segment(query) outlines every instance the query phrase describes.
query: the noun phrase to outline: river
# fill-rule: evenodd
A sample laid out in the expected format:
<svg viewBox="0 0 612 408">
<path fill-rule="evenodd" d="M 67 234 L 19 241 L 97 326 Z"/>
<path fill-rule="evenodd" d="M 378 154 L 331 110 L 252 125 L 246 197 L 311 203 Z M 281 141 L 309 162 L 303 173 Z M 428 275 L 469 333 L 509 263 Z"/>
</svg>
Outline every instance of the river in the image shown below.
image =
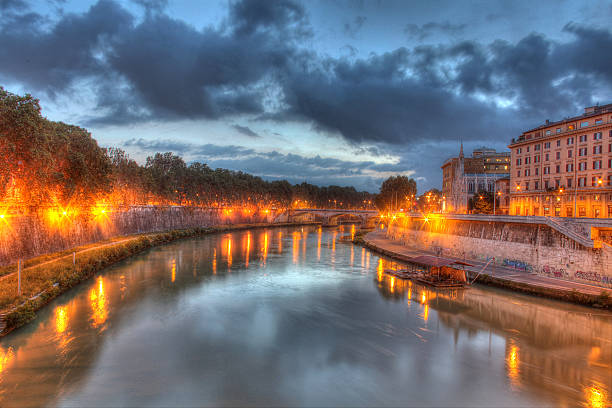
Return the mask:
<svg viewBox="0 0 612 408">
<path fill-rule="evenodd" d="M 604 407 L 612 404 L 612 314 L 481 286 L 463 290 L 437 290 L 390 277 L 382 271 L 398 266 L 365 249 L 337 240 L 355 230 L 350 225 L 328 230 L 311 226 L 300 228 L 272 228 L 229 233 L 179 241 L 149 250 L 112 266 L 49 304 L 32 323 L 0 339 L 0 406 L 235 406 L 239 405 L 292 406 L 581 406 Z"/>
</svg>

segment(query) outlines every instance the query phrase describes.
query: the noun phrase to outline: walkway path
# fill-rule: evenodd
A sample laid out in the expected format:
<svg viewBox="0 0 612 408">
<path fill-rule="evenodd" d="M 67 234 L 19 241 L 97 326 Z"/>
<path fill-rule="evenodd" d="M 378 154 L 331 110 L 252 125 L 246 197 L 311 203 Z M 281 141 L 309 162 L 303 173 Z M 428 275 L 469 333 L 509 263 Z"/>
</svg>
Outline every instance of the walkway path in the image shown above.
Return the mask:
<svg viewBox="0 0 612 408">
<path fill-rule="evenodd" d="M 86 252 L 110 246 L 114 246 L 119 244 L 139 238 L 138 236 L 132 237 L 114 241 L 104 244 L 97 245 L 81 250 L 75 252 L 78 260 L 78 255 Z M 60 257 L 54 258 L 50 260 L 44 262 L 29 266 L 23 269 L 24 271 L 42 266 L 59 261 L 65 259 L 73 257 L 73 253 L 69 253 L 71 254 Z M 17 271 L 10 273 L 8 273 L 0 277 L 0 281 L 1 281 L 17 274 Z"/>
<path fill-rule="evenodd" d="M 606 289 L 599 286 L 586 284 L 567 280 L 546 277 L 508 267 L 496 265 L 488 265 L 483 272 L 482 269 L 486 263 L 482 261 L 467 259 L 465 262 L 475 265 L 472 267 L 466 267 L 466 270 L 477 273 L 482 271 L 483 274 L 490 275 L 497 278 L 519 283 L 556 290 L 565 291 L 570 291 L 575 290 L 581 293 L 598 296 Z M 414 257 L 422 255 L 438 255 L 432 251 L 427 251 L 404 245 L 399 241 L 392 240 L 386 236 L 384 232 L 380 231 L 368 233 L 364 238 L 365 242 L 376 247 L 403 257 Z M 464 261 L 463 259 L 444 255 L 445 258 Z M 612 291 L 608 290 L 608 292 L 612 297 Z"/>
</svg>

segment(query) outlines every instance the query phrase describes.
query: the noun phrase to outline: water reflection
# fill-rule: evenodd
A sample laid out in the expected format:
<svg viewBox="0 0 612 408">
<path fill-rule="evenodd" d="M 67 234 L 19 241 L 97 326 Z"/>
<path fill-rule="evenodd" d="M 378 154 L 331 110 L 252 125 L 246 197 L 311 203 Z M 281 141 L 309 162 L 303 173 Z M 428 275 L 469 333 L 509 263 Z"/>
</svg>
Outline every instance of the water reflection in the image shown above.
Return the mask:
<svg viewBox="0 0 612 408">
<path fill-rule="evenodd" d="M 100 275 L 97 280 L 97 284 L 90 291 L 89 300 L 90 298 L 92 312 L 91 321 L 92 327 L 97 328 L 103 325 L 106 321 L 108 317 L 107 300 L 104 287 L 104 280 Z"/>
<path fill-rule="evenodd" d="M 396 278 L 380 271 L 397 267 L 393 261 L 379 260 L 376 287 L 385 298 L 399 300 L 405 292 L 408 308 L 416 296 L 423 308 L 423 321 L 428 322 L 434 310 L 437 322 L 453 330 L 456 344 L 461 343 L 461 333 L 465 333 L 467 342 L 477 338 L 480 333 L 494 334 L 503 340 L 504 348 L 503 354 L 505 375 L 513 389 L 527 390 L 531 393 L 546 395 L 556 405 L 610 406 L 609 392 L 612 387 L 612 315 L 607 312 L 593 314 L 593 310 L 559 303 L 476 286 L 469 289 L 434 290 L 427 286 Z"/>
<path fill-rule="evenodd" d="M 584 391 L 585 393 L 586 405 L 590 408 L 606 408 L 611 407 L 612 401 L 608 399 L 607 393 L 604 391 L 600 385 L 596 386 L 592 386 L 586 387 Z"/>
<path fill-rule="evenodd" d="M 261 250 L 262 252 L 262 262 L 264 266 L 265 266 L 268 254 L 268 234 L 267 230 L 264 234 L 264 242 Z"/>
<path fill-rule="evenodd" d="M 65 306 L 60 306 L 56 307 L 55 314 L 55 321 L 56 331 L 59 335 L 65 332 L 68 325 L 67 306 L 63 305 Z"/>
<path fill-rule="evenodd" d="M 610 314 L 481 287 L 464 290 L 438 290 L 386 274 L 385 269 L 400 269 L 401 265 L 345 243 L 335 245 L 339 230 L 304 229 L 254 230 L 181 241 L 154 249 L 119 264 L 52 303 L 32 324 L 0 340 L 0 406 L 94 406 L 291 405 L 314 406 L 336 405 L 439 406 L 610 406 L 612 363 L 612 319 Z M 293 248 L 282 255 L 283 240 Z M 355 251 L 361 250 L 361 261 L 354 262 Z M 217 253 L 224 266 L 217 268 Z M 233 273 L 225 272 L 225 260 Z"/>
<path fill-rule="evenodd" d="M 520 385 L 519 376 L 519 354 L 517 345 L 510 339 L 507 344 L 507 349 L 506 364 L 508 377 L 513 385 Z"/>
<path fill-rule="evenodd" d="M 0 381 L 1 379 L 2 373 L 6 370 L 14 357 L 14 352 L 12 347 L 8 347 L 7 349 L 1 348 L 0 349 Z"/>
</svg>

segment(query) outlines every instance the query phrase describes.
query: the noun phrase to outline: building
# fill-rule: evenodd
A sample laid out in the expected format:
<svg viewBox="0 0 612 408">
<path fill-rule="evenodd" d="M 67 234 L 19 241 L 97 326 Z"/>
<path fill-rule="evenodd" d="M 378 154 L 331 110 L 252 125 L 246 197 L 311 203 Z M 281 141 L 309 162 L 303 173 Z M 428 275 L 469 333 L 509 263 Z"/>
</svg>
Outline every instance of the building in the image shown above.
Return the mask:
<svg viewBox="0 0 612 408">
<path fill-rule="evenodd" d="M 516 140 L 514 138 L 509 146 L 511 150 L 510 196 L 510 215 L 531 215 L 565 217 L 612 217 L 612 103 L 604 106 L 587 107 L 582 115 L 555 122 L 548 121 L 543 125 L 525 132 Z"/>
<path fill-rule="evenodd" d="M 509 178 L 510 152 L 497 152 L 493 149 L 483 147 L 474 150 L 471 157 L 464 157 L 462 143 L 459 156 L 447 159 L 441 167 L 443 171 L 443 211 L 454 213 L 467 213 L 469 198 L 480 191 L 499 192 L 497 183 L 500 179 Z M 509 202 L 504 201 L 505 207 L 508 208 Z"/>
</svg>

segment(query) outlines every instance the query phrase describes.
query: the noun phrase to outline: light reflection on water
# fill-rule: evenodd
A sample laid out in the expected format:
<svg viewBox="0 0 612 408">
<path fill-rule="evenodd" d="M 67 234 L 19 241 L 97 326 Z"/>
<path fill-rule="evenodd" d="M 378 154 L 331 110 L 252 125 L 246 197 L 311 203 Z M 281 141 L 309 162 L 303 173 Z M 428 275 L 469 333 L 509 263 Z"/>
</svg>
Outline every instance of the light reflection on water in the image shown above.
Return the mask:
<svg viewBox="0 0 612 408">
<path fill-rule="evenodd" d="M 121 263 L 51 303 L 33 323 L 0 340 L 0 406 L 57 405 L 63 406 L 222 405 L 389 405 L 574 406 L 609 407 L 612 367 L 612 327 L 611 314 L 476 286 L 468 290 L 437 290 L 385 274 L 386 269 L 398 269 L 402 266 L 344 242 L 337 242 L 339 229 L 307 228 L 245 231 L 182 241 L 159 247 Z M 354 262 L 355 251 L 361 251 L 361 262 Z M 292 251 L 282 254 L 283 245 L 290 245 Z"/>
</svg>

